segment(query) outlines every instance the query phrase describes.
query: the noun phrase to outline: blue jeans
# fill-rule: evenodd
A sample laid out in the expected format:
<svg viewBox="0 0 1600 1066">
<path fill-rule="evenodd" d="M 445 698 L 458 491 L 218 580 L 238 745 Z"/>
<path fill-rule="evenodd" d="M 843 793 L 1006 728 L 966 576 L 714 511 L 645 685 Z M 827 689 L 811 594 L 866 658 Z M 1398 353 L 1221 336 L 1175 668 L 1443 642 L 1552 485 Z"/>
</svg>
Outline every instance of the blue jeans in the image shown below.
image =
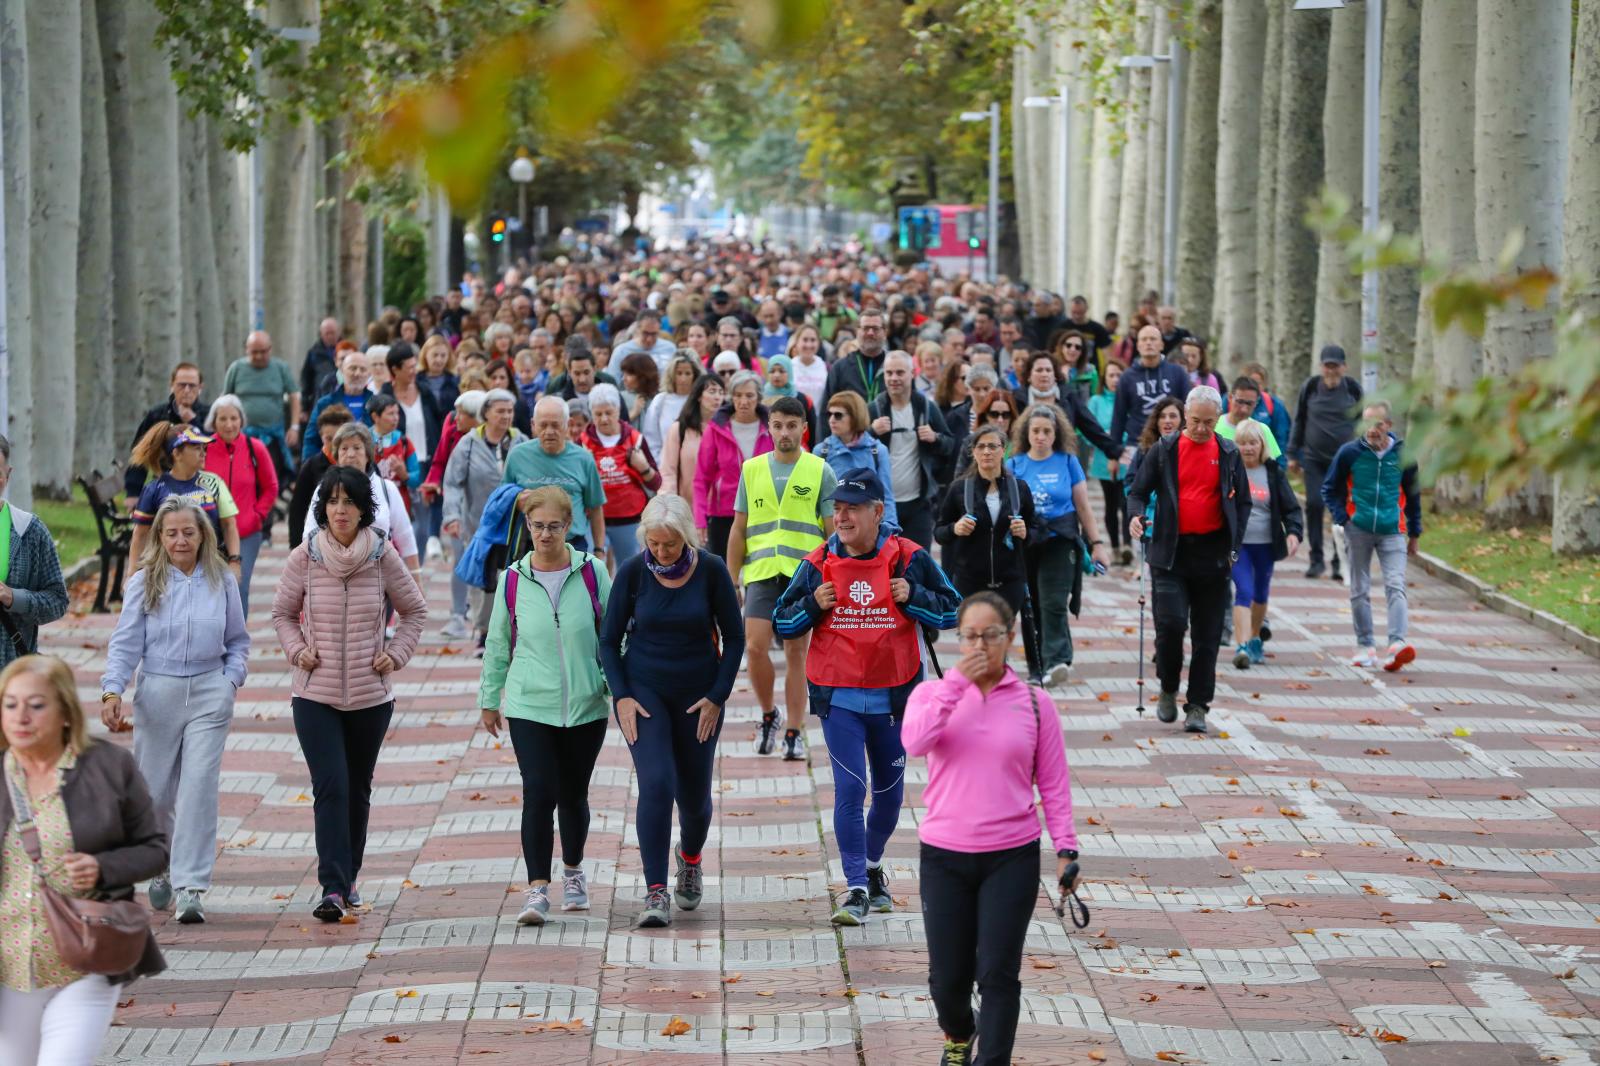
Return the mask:
<svg viewBox="0 0 1600 1066">
<path fill-rule="evenodd" d="M 242 612 L 248 615 L 250 584 L 252 575 L 263 541 L 263 534 L 259 531 L 240 539 L 241 572 L 239 584 Z"/>
<path fill-rule="evenodd" d="M 1406 641 L 1408 629 L 1408 604 L 1406 587 L 1407 539 L 1405 533 L 1373 534 L 1348 524 L 1344 526 L 1349 556 L 1349 586 L 1353 626 L 1358 647 L 1374 647 L 1374 641 L 1370 594 L 1371 583 L 1370 566 L 1372 554 L 1377 554 L 1383 577 L 1386 597 L 1388 639 L 1390 644 Z"/>
<path fill-rule="evenodd" d="M 880 861 L 889 838 L 896 827 L 904 793 L 905 751 L 901 742 L 901 723 L 890 714 L 862 714 L 834 707 L 821 722 L 834 774 L 834 828 L 847 888 L 867 888 L 866 863 Z M 868 768 L 869 764 L 872 799 L 870 810 L 863 817 L 868 790 Z"/>
<path fill-rule="evenodd" d="M 639 525 L 638 519 L 613 522 L 609 519 L 606 524 L 606 540 L 611 562 L 615 565 L 619 565 L 640 551 L 637 535 Z"/>
</svg>

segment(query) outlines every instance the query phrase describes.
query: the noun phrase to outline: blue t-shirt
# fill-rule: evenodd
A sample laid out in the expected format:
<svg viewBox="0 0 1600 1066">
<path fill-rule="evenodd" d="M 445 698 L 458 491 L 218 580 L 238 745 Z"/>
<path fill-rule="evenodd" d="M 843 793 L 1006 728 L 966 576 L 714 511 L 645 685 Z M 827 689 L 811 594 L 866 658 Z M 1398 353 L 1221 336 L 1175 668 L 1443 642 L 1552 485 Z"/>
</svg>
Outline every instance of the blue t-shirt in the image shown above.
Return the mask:
<svg viewBox="0 0 1600 1066">
<path fill-rule="evenodd" d="M 1072 494 L 1074 486 L 1086 480 L 1081 464 L 1075 456 L 1054 451 L 1046 460 L 1034 460 L 1026 453 L 1013 456 L 1008 462 L 1011 473 L 1027 484 L 1032 494 L 1036 513 L 1046 523 L 1073 513 L 1075 509 Z"/>
</svg>

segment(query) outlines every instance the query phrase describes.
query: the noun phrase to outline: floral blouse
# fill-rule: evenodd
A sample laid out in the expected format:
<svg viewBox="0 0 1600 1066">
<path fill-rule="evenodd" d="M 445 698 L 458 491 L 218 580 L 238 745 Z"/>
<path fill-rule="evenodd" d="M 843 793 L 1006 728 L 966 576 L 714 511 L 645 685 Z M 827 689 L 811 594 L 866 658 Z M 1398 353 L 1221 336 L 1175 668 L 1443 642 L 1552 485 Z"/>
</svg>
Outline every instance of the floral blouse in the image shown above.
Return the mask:
<svg viewBox="0 0 1600 1066">
<path fill-rule="evenodd" d="M 85 976 L 62 963 L 48 925 L 43 894 L 37 891 L 35 867 L 25 850 L 15 813 L 0 845 L 0 987 L 21 992 L 64 986 Z M 75 894 L 61 862 L 73 849 L 71 829 L 59 786 L 41 799 L 30 800 L 48 883 L 59 892 Z M 2 759 L 5 778 L 26 794 L 26 778 L 14 756 L 8 750 Z M 76 757 L 67 749 L 57 764 L 58 780 L 75 765 Z"/>
</svg>

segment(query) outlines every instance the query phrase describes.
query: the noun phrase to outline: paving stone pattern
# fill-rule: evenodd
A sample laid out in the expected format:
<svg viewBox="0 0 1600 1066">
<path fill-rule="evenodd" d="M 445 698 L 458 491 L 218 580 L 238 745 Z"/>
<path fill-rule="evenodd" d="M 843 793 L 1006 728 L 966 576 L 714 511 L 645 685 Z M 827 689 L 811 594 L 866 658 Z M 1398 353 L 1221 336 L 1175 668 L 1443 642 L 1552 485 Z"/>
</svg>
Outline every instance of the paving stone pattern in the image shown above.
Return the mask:
<svg viewBox="0 0 1600 1066">
<path fill-rule="evenodd" d="M 1025 955 L 1017 1063 L 1588 1063 L 1600 1057 L 1600 665 L 1418 573 L 1411 579 L 1417 663 L 1398 676 L 1349 669 L 1349 613 L 1344 586 L 1280 576 L 1268 666 L 1238 673 L 1224 662 L 1210 737 L 1188 737 L 1136 713 L 1137 610 L 1131 573 L 1091 583 L 1076 634 L 1079 678 L 1057 697 L 1069 748 L 1092 924 L 1078 932 L 1050 910 L 1052 866 L 1043 873 Z M 511 748 L 476 730 L 476 662 L 431 621 L 422 651 L 400 677 L 398 710 L 377 774 L 363 893 L 370 905 L 356 924 L 323 926 L 308 915 L 316 894 L 309 783 L 288 712 L 288 679 L 264 608 L 284 555 L 269 547 L 257 570 L 252 665 L 223 763 L 221 852 L 206 925 L 186 928 L 158 918 L 169 971 L 125 988 L 103 1063 L 478 1063 L 895 1063 L 938 1058 L 916 879 L 916 833 L 926 767 L 912 760 L 905 812 L 887 857 L 898 912 L 839 933 L 826 923 L 840 877 L 831 815 L 832 775 L 819 729 L 810 728 L 811 766 L 752 754 L 757 707 L 743 682 L 726 711 L 704 906 L 659 932 L 632 929 L 643 892 L 633 821 L 632 762 L 614 730 L 593 779 L 589 869 L 594 909 L 533 930 L 514 924 L 525 876 L 519 850 L 520 785 Z M 94 701 L 112 616 L 77 616 L 46 631 L 46 646 L 69 653 L 86 699 Z M 430 604 L 445 610 L 448 580 L 435 568 L 425 578 Z"/>
</svg>

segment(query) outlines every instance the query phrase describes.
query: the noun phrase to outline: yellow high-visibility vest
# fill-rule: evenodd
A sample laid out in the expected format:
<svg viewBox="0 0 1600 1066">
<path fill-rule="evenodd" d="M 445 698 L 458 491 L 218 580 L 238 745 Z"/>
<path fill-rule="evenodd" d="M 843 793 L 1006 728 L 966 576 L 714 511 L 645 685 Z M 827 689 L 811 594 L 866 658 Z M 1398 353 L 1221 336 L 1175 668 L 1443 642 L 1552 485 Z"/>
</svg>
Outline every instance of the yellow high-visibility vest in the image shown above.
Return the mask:
<svg viewBox="0 0 1600 1066">
<path fill-rule="evenodd" d="M 804 557 L 823 542 L 822 527 L 817 515 L 817 503 L 823 487 L 825 460 L 812 454 L 802 452 L 779 500 L 769 463 L 770 455 L 764 454 L 746 461 L 741 470 L 747 513 L 745 561 L 742 570 L 743 581 L 750 582 L 775 577 L 791 578 Z"/>
</svg>

